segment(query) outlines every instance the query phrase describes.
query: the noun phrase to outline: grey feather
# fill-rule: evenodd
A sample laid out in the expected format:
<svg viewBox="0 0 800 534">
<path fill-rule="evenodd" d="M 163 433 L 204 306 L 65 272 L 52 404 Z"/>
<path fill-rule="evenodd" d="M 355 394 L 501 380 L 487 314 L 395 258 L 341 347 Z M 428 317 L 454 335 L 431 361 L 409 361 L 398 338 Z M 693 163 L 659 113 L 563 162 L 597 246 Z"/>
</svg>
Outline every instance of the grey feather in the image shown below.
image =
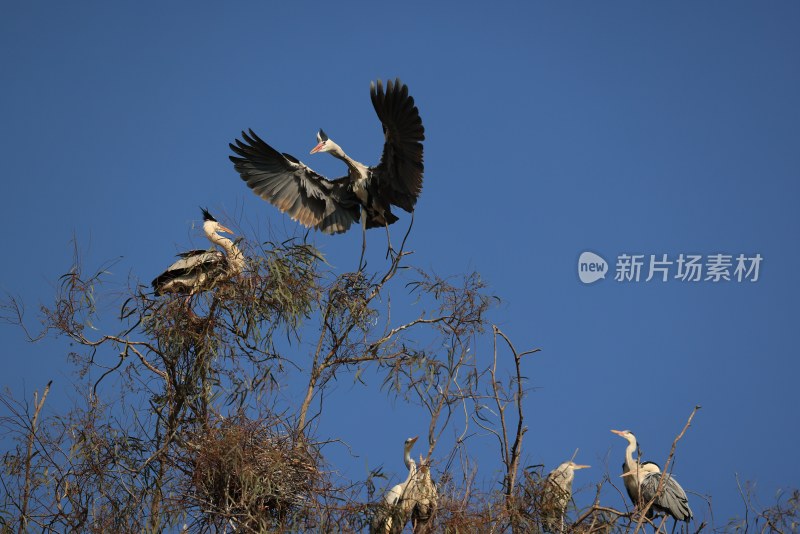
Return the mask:
<svg viewBox="0 0 800 534">
<path fill-rule="evenodd" d="M 670 515 L 679 521 L 689 521 L 692 517 L 692 513 L 688 503 L 688 499 L 684 490 L 670 474 L 666 473 L 661 494 L 654 501 L 653 508 L 656 513 L 665 513 Z M 661 477 L 661 473 L 649 473 L 643 479 L 640 485 L 641 498 L 646 503 L 653 499 L 656 494 Z"/>
</svg>

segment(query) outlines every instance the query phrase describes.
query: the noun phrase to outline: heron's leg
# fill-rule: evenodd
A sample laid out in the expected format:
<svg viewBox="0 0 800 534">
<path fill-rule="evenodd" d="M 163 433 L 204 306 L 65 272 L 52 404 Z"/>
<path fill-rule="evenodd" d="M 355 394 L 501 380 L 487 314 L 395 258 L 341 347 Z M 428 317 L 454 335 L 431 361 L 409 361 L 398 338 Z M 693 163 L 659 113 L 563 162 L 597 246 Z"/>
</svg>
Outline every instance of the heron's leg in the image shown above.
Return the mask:
<svg viewBox="0 0 800 534">
<path fill-rule="evenodd" d="M 395 253 L 391 243 L 389 227 L 388 223 L 385 222 L 385 226 L 387 235 L 387 240 L 388 246 L 386 256 L 387 260 L 391 255 L 393 257 Z"/>
<path fill-rule="evenodd" d="M 366 246 L 366 226 L 367 220 L 366 210 L 362 209 L 361 215 L 362 237 L 362 247 L 361 256 L 359 262 L 358 271 L 362 271 L 365 266 L 364 261 L 364 257 Z"/>
</svg>

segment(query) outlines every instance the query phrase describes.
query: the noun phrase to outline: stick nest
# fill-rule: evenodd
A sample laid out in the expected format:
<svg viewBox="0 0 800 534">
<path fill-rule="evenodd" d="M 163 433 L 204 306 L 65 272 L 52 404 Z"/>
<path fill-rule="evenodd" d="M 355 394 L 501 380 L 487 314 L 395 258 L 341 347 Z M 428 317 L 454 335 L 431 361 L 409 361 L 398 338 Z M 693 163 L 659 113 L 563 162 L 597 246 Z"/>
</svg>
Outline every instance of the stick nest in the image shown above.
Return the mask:
<svg viewBox="0 0 800 534">
<path fill-rule="evenodd" d="M 196 451 L 191 482 L 196 503 L 206 514 L 210 523 L 232 522 L 246 530 L 258 531 L 281 523 L 288 517 L 303 509 L 313 498 L 313 489 L 321 477 L 319 452 L 302 440 L 298 440 L 275 425 L 259 421 L 238 418 L 223 421 L 220 425 L 196 436 L 192 444 Z"/>
</svg>

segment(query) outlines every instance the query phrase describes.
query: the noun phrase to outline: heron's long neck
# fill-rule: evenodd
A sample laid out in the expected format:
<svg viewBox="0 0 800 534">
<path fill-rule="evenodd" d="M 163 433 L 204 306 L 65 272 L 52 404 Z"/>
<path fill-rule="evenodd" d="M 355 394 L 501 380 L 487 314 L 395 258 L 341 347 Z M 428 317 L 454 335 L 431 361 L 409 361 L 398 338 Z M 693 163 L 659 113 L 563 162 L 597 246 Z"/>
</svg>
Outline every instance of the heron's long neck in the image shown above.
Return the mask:
<svg viewBox="0 0 800 534">
<path fill-rule="evenodd" d="M 406 450 L 404 457 L 404 462 L 406 466 L 409 470 L 409 480 L 416 471 L 416 465 L 410 454 L 410 450 Z"/>
<path fill-rule="evenodd" d="M 226 254 L 231 273 L 237 274 L 243 270 L 244 266 L 244 256 L 232 240 L 213 232 L 214 233 L 207 234 L 208 240 L 224 249 Z"/>
<path fill-rule="evenodd" d="M 363 164 L 347 156 L 343 150 L 337 144 L 333 149 L 329 151 L 331 155 L 345 162 L 348 167 L 350 177 L 354 180 L 367 178 L 367 167 Z"/>
<path fill-rule="evenodd" d="M 625 452 L 626 458 L 626 462 L 630 470 L 634 470 L 637 463 L 633 458 L 633 453 L 637 447 L 637 442 L 634 440 L 628 443 L 629 444 Z"/>
</svg>

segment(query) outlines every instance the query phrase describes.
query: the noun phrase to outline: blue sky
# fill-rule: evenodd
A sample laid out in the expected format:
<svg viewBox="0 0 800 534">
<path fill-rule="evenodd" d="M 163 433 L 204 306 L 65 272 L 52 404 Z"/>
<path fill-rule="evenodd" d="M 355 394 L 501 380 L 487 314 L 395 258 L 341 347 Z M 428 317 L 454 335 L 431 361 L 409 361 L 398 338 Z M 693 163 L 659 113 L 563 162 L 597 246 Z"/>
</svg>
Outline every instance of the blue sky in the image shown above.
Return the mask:
<svg viewBox="0 0 800 534">
<path fill-rule="evenodd" d="M 6 250 L 0 266 L 0 289 L 22 296 L 31 311 L 52 298 L 57 277 L 69 268 L 74 236 L 90 266 L 116 258 L 113 283 L 122 289 L 130 276 L 147 281 L 164 269 L 177 251 L 205 245 L 197 228 L 199 204 L 252 232 L 295 231 L 297 225 L 249 192 L 230 166 L 227 144 L 247 127 L 330 178 L 343 175 L 343 165 L 329 156 L 307 156 L 320 126 L 354 158 L 368 164 L 377 162 L 383 139 L 368 97 L 369 80 L 401 77 L 416 99 L 426 130 L 424 183 L 410 243 L 414 263 L 446 275 L 476 269 L 504 301 L 491 316 L 519 347 L 544 349 L 525 363 L 533 391 L 525 402 L 529 421 L 526 463 L 554 467 L 580 447 L 578 461 L 596 466 L 577 475 L 578 487 L 600 480 L 606 460 L 616 475 L 625 444 L 608 429 L 629 428 L 638 435 L 648 458 L 661 462 L 695 404 L 704 406 L 680 445 L 675 473 L 686 490 L 713 497 L 716 524 L 743 511 L 734 476 L 755 482 L 763 502 L 800 481 L 798 406 L 797 300 L 800 144 L 800 3 L 709 2 L 629 2 L 421 3 L 202 3 L 137 6 L 44 3 L 7 5 L 0 23 L 1 96 L 0 165 L 5 191 L 0 200 Z M 380 421 L 366 429 L 358 418 L 319 430 L 348 442 L 357 458 L 333 449 L 329 459 L 357 478 L 366 464 L 399 473 L 401 440 L 425 430 L 413 410 L 400 410 L 376 390 L 342 384 L 329 399 L 335 409 Z M 577 257 L 586 249 L 602 255 L 613 268 L 619 254 L 762 255 L 758 282 L 615 282 L 612 276 L 588 286 L 577 277 Z M 1 325 L 3 384 L 22 395 L 54 379 L 54 394 L 66 398 L 73 381 L 63 339 L 30 346 L 16 329 Z M 360 250 L 359 232 L 312 238 L 338 269 L 354 269 Z M 475 449 L 493 477 L 490 438 L 476 438 Z M 382 231 L 368 236 L 377 264 L 384 243 Z M 697 517 L 706 518 L 704 501 L 690 494 Z M 607 504 L 622 507 L 616 495 Z"/>
</svg>

